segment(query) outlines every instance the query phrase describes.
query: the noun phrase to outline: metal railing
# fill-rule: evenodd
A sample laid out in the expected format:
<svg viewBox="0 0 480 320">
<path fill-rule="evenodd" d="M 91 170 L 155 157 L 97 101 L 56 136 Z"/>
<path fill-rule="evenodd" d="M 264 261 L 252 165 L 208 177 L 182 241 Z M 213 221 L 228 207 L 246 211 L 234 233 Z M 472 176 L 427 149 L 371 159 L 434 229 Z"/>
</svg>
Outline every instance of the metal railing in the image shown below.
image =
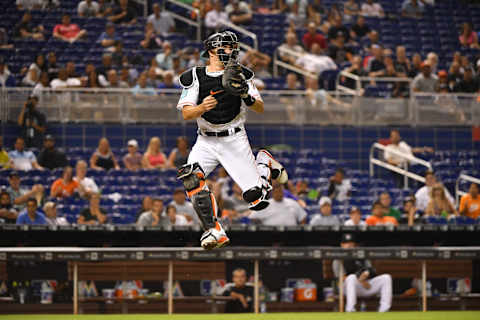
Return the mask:
<svg viewBox="0 0 480 320">
<path fill-rule="evenodd" d="M 460 190 L 460 183 L 462 180 L 471 182 L 476 184 L 480 186 L 480 179 L 466 174 L 460 174 L 460 175 L 456 181 L 455 191 L 455 195 L 456 207 L 459 208 L 459 201 L 461 197 L 462 196 L 468 193 L 469 192 L 467 192 Z"/>
<path fill-rule="evenodd" d="M 379 143 L 374 143 L 370 149 L 369 164 L 369 168 L 370 176 L 373 177 L 374 175 L 374 165 L 379 166 L 391 171 L 395 172 L 404 176 L 404 188 L 408 189 L 408 178 L 410 178 L 420 182 L 425 183 L 425 178 L 415 173 L 408 170 L 408 163 L 406 162 L 403 163 L 403 167 L 399 167 L 391 164 L 386 161 L 379 158 L 375 158 L 375 150 L 381 150 L 384 154 L 387 149 L 388 148 Z M 388 150 L 391 153 L 395 155 L 403 158 L 409 162 L 415 164 L 422 165 L 430 170 L 433 168 L 429 162 L 411 155 L 405 154 L 396 150 Z"/>
<path fill-rule="evenodd" d="M 190 11 L 196 12 L 196 21 L 194 21 L 190 18 L 185 17 L 178 14 L 167 9 L 164 9 L 167 11 L 171 14 L 173 18 L 181 21 L 189 25 L 196 27 L 196 40 L 200 41 L 201 39 L 201 32 L 202 24 L 199 10 L 182 2 L 174 0 L 165 0 L 168 2 L 174 5 L 181 7 Z"/>
<path fill-rule="evenodd" d="M 337 76 L 336 85 L 337 91 L 344 92 L 352 94 L 363 95 L 363 84 L 367 83 L 373 85 L 379 82 L 396 83 L 407 83 L 410 89 L 410 83 L 414 80 L 406 77 L 376 77 L 358 76 L 344 70 L 340 72 Z M 340 79 L 343 77 L 351 79 L 355 81 L 355 89 L 350 88 L 342 85 Z"/>
<path fill-rule="evenodd" d="M 302 55 L 306 53 L 299 53 L 295 51 L 285 48 L 279 49 L 277 48 L 274 53 L 273 66 L 273 71 L 274 77 L 278 77 L 279 76 L 278 67 L 282 67 L 283 68 L 297 73 L 303 75 L 307 77 L 312 77 L 318 79 L 319 75 L 297 67 L 297 66 L 291 64 L 283 61 L 279 59 L 278 55 L 280 52 L 288 54 L 294 56 L 298 58 L 302 56 Z"/>
</svg>

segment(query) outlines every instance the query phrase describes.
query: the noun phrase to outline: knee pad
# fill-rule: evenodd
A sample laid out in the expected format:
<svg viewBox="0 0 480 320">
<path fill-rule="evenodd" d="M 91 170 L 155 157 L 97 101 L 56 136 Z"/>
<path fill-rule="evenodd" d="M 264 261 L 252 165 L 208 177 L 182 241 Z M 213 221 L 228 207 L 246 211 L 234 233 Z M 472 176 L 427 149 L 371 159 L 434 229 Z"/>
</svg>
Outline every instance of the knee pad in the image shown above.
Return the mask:
<svg viewBox="0 0 480 320">
<path fill-rule="evenodd" d="M 258 187 L 254 187 L 244 192 L 242 196 L 245 201 L 249 203 L 249 209 L 252 210 L 256 211 L 265 209 L 269 204 L 268 200 L 267 199 L 267 193 L 265 189 Z"/>
<path fill-rule="evenodd" d="M 187 193 L 194 193 L 195 190 L 200 190 L 204 188 L 205 182 L 205 176 L 203 170 L 197 162 L 192 164 L 186 164 L 179 168 L 177 175 L 177 179 L 182 180 Z"/>
<path fill-rule="evenodd" d="M 202 190 L 192 195 L 192 203 L 194 208 L 202 223 L 204 228 L 207 229 L 214 228 L 216 225 L 216 209 L 217 211 L 215 200 L 213 195 L 210 191 L 206 190 Z"/>
</svg>

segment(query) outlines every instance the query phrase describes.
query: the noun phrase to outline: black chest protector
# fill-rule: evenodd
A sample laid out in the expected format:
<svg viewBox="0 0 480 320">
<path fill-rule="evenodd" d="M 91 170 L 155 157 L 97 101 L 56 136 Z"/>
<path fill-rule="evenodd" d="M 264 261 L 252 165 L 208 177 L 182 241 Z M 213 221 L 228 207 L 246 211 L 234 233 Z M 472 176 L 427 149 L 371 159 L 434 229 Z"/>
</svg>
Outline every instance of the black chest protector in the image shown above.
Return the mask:
<svg viewBox="0 0 480 320">
<path fill-rule="evenodd" d="M 212 94 L 218 102 L 216 107 L 202 115 L 205 120 L 213 124 L 225 124 L 236 118 L 240 114 L 242 99 L 238 96 L 234 96 L 227 93 L 222 86 L 222 76 L 213 77 L 206 74 L 206 67 L 197 67 L 186 71 L 180 76 L 180 82 L 184 88 L 190 87 L 193 83 L 193 77 L 197 78 L 199 85 L 199 91 L 197 105 L 201 104 L 204 98 Z M 247 68 L 242 66 L 242 70 L 247 80 L 253 79 L 253 71 Z M 193 70 L 196 70 L 195 75 L 193 75 Z"/>
</svg>

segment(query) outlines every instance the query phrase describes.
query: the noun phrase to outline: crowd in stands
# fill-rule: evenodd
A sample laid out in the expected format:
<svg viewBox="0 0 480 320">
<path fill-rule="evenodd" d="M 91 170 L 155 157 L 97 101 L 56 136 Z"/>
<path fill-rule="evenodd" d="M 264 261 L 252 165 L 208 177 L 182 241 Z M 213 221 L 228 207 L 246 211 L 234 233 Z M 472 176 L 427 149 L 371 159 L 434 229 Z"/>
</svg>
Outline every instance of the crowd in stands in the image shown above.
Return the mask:
<svg viewBox="0 0 480 320">
<path fill-rule="evenodd" d="M 412 79 L 412 90 L 419 92 L 445 92 L 475 93 L 480 89 L 477 75 L 478 57 L 465 49 L 480 49 L 477 32 L 469 21 L 463 23 L 459 32 L 456 47 L 458 51 L 451 52 L 452 61 L 439 61 L 439 52 L 414 52 L 408 45 L 384 45 L 380 20 L 421 19 L 424 12 L 435 6 L 435 0 L 404 0 L 398 12 L 385 12 L 380 3 L 372 0 L 359 1 L 351 0 L 340 1 L 328 7 L 319 0 L 277 1 L 254 0 L 250 2 L 235 0 L 195 0 L 190 4 L 199 11 L 191 11 L 191 19 L 201 21 L 205 35 L 224 28 L 223 20 L 248 28 L 253 22 L 255 15 L 284 15 L 287 28 L 284 35 L 284 43 L 278 46 L 279 59 L 317 76 L 326 70 L 345 70 L 355 75 L 361 76 Z M 66 13 L 61 16 L 52 30 L 33 22 L 30 10 L 54 10 L 62 7 L 61 1 L 17 1 L 17 8 L 25 12 L 11 33 L 6 31 L 5 37 L 37 41 L 46 41 L 53 38 L 70 43 L 96 41 L 102 56 L 102 65 L 86 62 L 83 70 L 77 70 L 80 61 L 73 60 L 57 63 L 54 49 L 45 55 L 41 53 L 28 65 L 24 65 L 19 73 L 11 74 L 5 60 L 0 60 L 0 85 L 5 86 L 28 86 L 37 89 L 74 87 L 133 88 L 135 94 L 145 91 L 147 95 L 154 95 L 152 89 L 179 88 L 178 76 L 189 67 L 206 63 L 200 57 L 201 46 L 181 46 L 172 44 L 168 37 L 185 30 L 177 27 L 172 15 L 158 3 L 153 3 L 149 17 L 143 20 L 134 2 L 127 0 L 79 1 L 74 19 Z M 241 62 L 254 70 L 259 80 L 260 87 L 270 88 L 259 79 L 272 79 L 272 61 L 271 56 L 253 49 L 241 54 Z M 125 33 L 117 31 L 118 27 L 137 26 L 140 22 L 144 28 L 143 39 L 125 49 Z M 105 19 L 105 30 L 93 35 L 82 25 L 90 18 Z M 408 86 L 396 83 L 392 96 L 405 96 L 409 95 Z M 299 76 L 299 89 L 308 88 L 314 82 Z M 344 86 L 355 89 L 355 81 L 344 77 L 340 80 Z M 152 50 L 152 54 L 147 57 L 135 53 L 136 49 Z M 6 39 L 1 48 L 15 48 Z"/>
</svg>

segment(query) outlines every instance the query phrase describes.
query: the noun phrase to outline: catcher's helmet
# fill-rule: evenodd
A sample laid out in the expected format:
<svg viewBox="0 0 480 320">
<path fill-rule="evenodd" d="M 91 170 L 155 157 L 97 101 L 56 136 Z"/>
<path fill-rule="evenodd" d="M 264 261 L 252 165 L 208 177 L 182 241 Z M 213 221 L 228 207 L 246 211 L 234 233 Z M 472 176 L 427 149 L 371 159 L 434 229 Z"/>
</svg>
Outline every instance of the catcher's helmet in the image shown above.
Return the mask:
<svg viewBox="0 0 480 320">
<path fill-rule="evenodd" d="M 204 42 L 205 50 L 202 54 L 202 57 L 207 58 L 209 57 L 208 51 L 213 49 L 222 47 L 227 46 L 231 47 L 232 51 L 230 54 L 225 53 L 223 49 L 217 50 L 217 54 L 220 60 L 225 64 L 227 63 L 230 58 L 236 59 L 238 57 L 239 49 L 238 37 L 234 32 L 228 31 L 224 31 L 222 32 L 214 33 L 207 38 Z"/>
</svg>

